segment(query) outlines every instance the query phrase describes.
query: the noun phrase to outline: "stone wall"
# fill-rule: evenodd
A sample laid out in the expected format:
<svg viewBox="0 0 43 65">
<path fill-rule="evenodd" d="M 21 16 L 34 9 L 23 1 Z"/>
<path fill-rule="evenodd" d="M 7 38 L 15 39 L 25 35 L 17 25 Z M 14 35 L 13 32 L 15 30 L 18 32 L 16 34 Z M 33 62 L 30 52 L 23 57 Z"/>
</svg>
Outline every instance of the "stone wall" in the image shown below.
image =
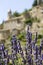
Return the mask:
<svg viewBox="0 0 43 65">
<path fill-rule="evenodd" d="M 24 21 L 23 15 L 22 17 L 18 18 L 20 17 L 9 19 L 11 20 L 6 20 L 3 25 L 3 29 L 8 30 L 16 29 L 21 30 L 23 28 L 24 24 L 23 20 Z"/>
</svg>

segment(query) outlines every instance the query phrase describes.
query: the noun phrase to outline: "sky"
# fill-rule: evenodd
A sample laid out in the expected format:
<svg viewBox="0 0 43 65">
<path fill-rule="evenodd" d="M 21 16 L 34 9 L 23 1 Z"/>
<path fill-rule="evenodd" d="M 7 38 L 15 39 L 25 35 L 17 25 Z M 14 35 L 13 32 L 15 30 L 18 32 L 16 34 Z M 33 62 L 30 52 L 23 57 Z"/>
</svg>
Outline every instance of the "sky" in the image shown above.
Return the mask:
<svg viewBox="0 0 43 65">
<path fill-rule="evenodd" d="M 26 9 L 30 9 L 32 6 L 34 0 L 0 0 L 0 22 L 1 24 L 3 20 L 6 20 L 7 16 L 8 9 L 9 11 L 11 8 L 12 12 L 13 12 L 17 11 L 21 13 L 22 12 Z"/>
</svg>

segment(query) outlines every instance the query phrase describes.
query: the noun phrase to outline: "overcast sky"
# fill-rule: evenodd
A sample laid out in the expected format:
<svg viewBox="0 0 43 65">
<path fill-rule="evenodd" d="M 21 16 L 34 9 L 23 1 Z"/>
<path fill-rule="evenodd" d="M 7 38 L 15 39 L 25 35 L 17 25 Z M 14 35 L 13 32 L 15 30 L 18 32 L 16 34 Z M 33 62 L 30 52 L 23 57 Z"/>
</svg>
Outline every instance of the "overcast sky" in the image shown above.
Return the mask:
<svg viewBox="0 0 43 65">
<path fill-rule="evenodd" d="M 3 23 L 1 22 L 7 18 L 7 14 L 8 10 L 10 10 L 11 9 L 13 13 L 15 11 L 22 12 L 26 9 L 30 9 L 32 6 L 32 4 L 34 0 L 0 0 L 0 23 Z"/>
</svg>

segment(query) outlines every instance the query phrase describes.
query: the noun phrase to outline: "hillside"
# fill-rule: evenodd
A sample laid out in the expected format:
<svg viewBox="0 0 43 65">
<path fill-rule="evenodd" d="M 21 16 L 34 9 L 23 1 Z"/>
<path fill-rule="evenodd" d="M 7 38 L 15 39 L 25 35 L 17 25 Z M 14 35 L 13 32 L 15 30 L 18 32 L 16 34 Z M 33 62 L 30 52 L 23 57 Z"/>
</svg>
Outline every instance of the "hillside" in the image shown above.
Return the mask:
<svg viewBox="0 0 43 65">
<path fill-rule="evenodd" d="M 22 32 L 24 33 L 24 30 L 25 32 L 28 25 L 30 26 L 30 29 L 33 33 L 37 31 L 39 35 L 40 34 L 43 35 L 43 6 L 39 6 L 41 5 L 33 7 L 29 10 L 25 10 L 22 14 L 20 14 L 17 12 L 16 12 L 12 14 L 11 9 L 8 13 L 8 15 L 7 20 L 3 21 L 3 22 L 0 26 L 0 33 L 6 40 L 10 37 L 10 34 L 13 34 L 11 35 L 16 34 L 16 35 Z M 1 38 L 3 39 L 2 36 Z M 22 27 L 21 28 L 21 26 L 22 26 Z M 5 36 L 3 36 L 3 35 L 4 35 Z"/>
<path fill-rule="evenodd" d="M 4 57 L 3 56 L 4 56 L 3 54 L 5 53 L 5 59 L 4 60 L 8 59 L 9 62 L 8 62 L 8 65 L 12 65 L 13 64 L 14 65 L 15 62 L 15 65 L 17 64 L 17 65 L 30 65 L 30 60 L 27 60 L 31 58 L 31 65 L 35 65 L 35 64 L 38 64 L 36 62 L 40 63 L 42 61 L 42 55 L 43 55 L 43 6 L 40 5 L 31 8 L 31 9 L 28 10 L 25 10 L 23 13 L 20 14 L 21 13 L 15 12 L 12 14 L 12 11 L 10 10 L 10 11 L 8 11 L 8 17 L 7 17 L 7 20 L 4 21 L 3 22 L 2 24 L 0 24 L 0 43 L 2 43 L 2 47 L 1 47 L 1 44 L 0 44 L 0 48 L 1 48 L 0 50 L 2 51 L 1 49 L 2 49 L 2 47 L 3 47 L 4 50 L 3 51 L 5 52 L 1 54 L 3 58 L 1 59 L 1 62 Z M 5 47 L 3 47 L 3 42 Z M 38 62 L 36 56 L 38 57 Z M 28 58 L 28 55 L 29 55 L 29 58 Z M 3 61 L 3 64 L 4 64 L 4 61 Z M 6 51 L 5 51 L 6 48 Z M 42 52 L 40 53 L 40 52 Z M 24 57 L 22 58 L 22 57 Z M 34 61 L 34 60 L 36 60 Z M 5 61 L 7 63 L 6 61 Z M 41 61 L 39 62 L 39 61 Z M 41 45 L 41 46 L 40 46 Z M 5 48 L 5 49 L 4 49 Z M 7 55 L 6 55 L 7 54 Z M 6 58 L 7 57 L 7 58 Z M 9 58 L 9 59 L 8 58 Z M 35 58 L 36 58 L 36 59 Z M 41 58 L 41 59 L 40 59 Z M 13 61 L 12 60 L 13 60 Z M 29 61 L 29 62 L 28 61 Z M 43 63 L 43 62 L 42 63 Z M 29 63 L 29 64 L 28 64 Z M 33 64 L 32 64 L 33 63 Z"/>
<path fill-rule="evenodd" d="M 30 12 L 31 17 L 35 20 L 33 20 L 32 30 L 34 31 L 35 30 L 39 32 L 40 33 L 43 33 L 43 10 L 43 6 L 35 6 L 37 7 L 33 7 Z M 42 31 L 42 32 L 41 32 L 41 31 Z"/>
<path fill-rule="evenodd" d="M 43 12 L 42 14 L 43 10 L 43 7 L 39 6 L 35 6 L 37 7 L 34 7 L 30 10 L 28 10 L 29 16 L 31 16 L 24 20 L 26 21 L 23 21 L 24 23 L 24 26 L 22 30 L 20 30 L 17 36 L 18 39 L 21 40 L 21 45 L 24 46 L 25 46 L 26 40 L 25 38 L 27 26 L 29 25 L 30 27 L 30 31 L 31 31 L 33 35 L 33 40 L 35 36 L 34 36 L 37 31 L 38 33 L 38 42 L 37 42 L 39 46 L 40 42 L 40 39 L 43 38 Z M 10 44 L 8 44 L 12 42 L 10 42 L 11 38 L 12 35 L 10 33 L 10 35 L 5 41 L 5 43 L 6 49 L 7 47 L 10 52 L 10 46 L 9 48 Z M 19 17 L 18 17 L 16 18 L 21 18 Z M 13 32 L 12 34 L 14 34 Z M 25 14 L 25 13 L 24 12 L 24 14 Z M 22 15 L 23 15 L 23 14 L 22 13 Z M 18 23 L 18 25 L 19 25 L 19 24 Z M 22 24 L 23 24 L 23 23 L 22 23 Z"/>
</svg>

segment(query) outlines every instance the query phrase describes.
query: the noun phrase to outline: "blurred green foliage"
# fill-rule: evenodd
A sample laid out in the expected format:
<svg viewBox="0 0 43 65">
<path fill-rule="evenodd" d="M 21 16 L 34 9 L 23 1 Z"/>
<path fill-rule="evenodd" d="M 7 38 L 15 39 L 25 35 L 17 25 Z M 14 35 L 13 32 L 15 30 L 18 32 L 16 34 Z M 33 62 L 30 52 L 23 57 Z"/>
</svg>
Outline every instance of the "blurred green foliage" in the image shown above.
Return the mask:
<svg viewBox="0 0 43 65">
<path fill-rule="evenodd" d="M 19 14 L 16 10 L 13 14 L 13 17 L 17 17 L 20 16 L 20 12 Z"/>
<path fill-rule="evenodd" d="M 30 18 L 24 21 L 26 23 L 24 24 L 29 24 L 31 26 L 33 22 L 33 20 L 34 19 Z"/>
<path fill-rule="evenodd" d="M 37 0 L 34 0 L 33 5 L 33 6 L 37 6 Z"/>
<path fill-rule="evenodd" d="M 38 40 L 39 39 L 43 38 L 43 35 L 39 34 L 38 36 Z"/>
</svg>

